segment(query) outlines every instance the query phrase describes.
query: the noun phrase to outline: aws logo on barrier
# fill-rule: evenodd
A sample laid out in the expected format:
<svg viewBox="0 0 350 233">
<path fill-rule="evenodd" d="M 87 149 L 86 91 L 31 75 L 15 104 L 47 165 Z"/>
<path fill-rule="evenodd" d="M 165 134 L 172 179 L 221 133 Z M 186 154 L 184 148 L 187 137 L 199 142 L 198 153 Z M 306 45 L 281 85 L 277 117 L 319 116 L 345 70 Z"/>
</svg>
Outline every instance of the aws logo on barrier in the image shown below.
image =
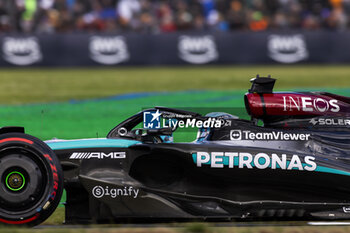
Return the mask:
<svg viewBox="0 0 350 233">
<path fill-rule="evenodd" d="M 106 65 L 112 65 L 124 62 L 130 59 L 129 53 L 126 41 L 123 36 L 107 37 L 94 36 L 91 37 L 89 46 L 90 54 L 91 59 L 99 63 Z"/>
<path fill-rule="evenodd" d="M 2 55 L 5 60 L 10 63 L 15 65 L 24 66 L 33 64 L 38 62 L 42 60 L 42 55 L 39 43 L 37 38 L 33 37 L 19 38 L 9 37 L 5 37 L 2 42 Z"/>
<path fill-rule="evenodd" d="M 268 52 L 268 56 L 274 60 L 281 63 L 295 63 L 307 59 L 309 55 L 306 44 L 305 39 L 302 35 L 271 35 L 268 39 L 268 45 L 267 43 Z"/>
<path fill-rule="evenodd" d="M 179 38 L 178 47 L 179 57 L 183 60 L 190 63 L 195 64 L 203 64 L 211 62 L 217 60 L 219 56 L 214 38 L 209 35 L 205 36 L 180 36 Z"/>
</svg>

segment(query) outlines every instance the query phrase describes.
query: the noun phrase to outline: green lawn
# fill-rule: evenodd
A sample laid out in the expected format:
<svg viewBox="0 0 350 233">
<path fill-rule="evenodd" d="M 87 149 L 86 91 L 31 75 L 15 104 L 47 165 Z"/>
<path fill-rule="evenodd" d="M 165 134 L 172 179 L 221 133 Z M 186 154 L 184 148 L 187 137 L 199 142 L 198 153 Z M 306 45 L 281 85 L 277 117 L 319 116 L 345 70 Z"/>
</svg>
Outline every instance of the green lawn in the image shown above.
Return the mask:
<svg viewBox="0 0 350 233">
<path fill-rule="evenodd" d="M 250 87 L 250 79 L 258 73 L 262 75 L 271 75 L 278 79 L 275 90 L 292 90 L 299 89 L 326 90 L 349 96 L 350 80 L 350 67 L 346 66 L 249 66 L 225 67 L 204 67 L 148 68 L 144 67 L 101 69 L 22 69 L 0 70 L 0 113 L 1 125 L 17 125 L 24 126 L 27 132 L 43 139 L 50 139 L 54 137 L 69 139 L 73 138 L 94 137 L 103 137 L 119 122 L 144 108 L 153 106 L 209 108 L 213 111 L 229 111 L 237 116 L 244 113 L 243 95 Z M 141 93 L 147 94 L 121 96 L 114 98 L 107 97 L 130 93 Z M 179 138 L 189 140 L 193 137 L 186 134 Z M 82 99 L 91 100 L 95 101 L 73 101 Z M 104 99 L 95 100 L 104 97 Z"/>
<path fill-rule="evenodd" d="M 83 99 L 110 96 L 122 93 L 139 92 L 164 91 L 193 90 L 203 89 L 220 90 L 246 90 L 249 86 L 249 79 L 253 77 L 257 74 L 264 75 L 270 75 L 278 79 L 277 86 L 278 89 L 289 89 L 299 87 L 316 87 L 320 88 L 325 87 L 350 87 L 350 66 L 221 66 L 208 66 L 206 67 L 175 67 L 149 68 L 143 67 L 99 69 L 4 69 L 0 70 L 0 104 L 14 104 L 40 102 L 51 102 L 64 101 L 74 99 Z"/>
</svg>

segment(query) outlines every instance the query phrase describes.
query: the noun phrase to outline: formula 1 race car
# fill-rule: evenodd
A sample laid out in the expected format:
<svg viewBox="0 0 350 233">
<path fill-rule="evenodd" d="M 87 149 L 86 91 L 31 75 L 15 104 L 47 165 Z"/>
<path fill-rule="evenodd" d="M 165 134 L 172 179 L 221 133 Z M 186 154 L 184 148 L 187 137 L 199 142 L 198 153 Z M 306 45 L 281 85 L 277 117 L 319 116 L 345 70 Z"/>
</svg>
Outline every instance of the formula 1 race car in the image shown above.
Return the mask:
<svg viewBox="0 0 350 233">
<path fill-rule="evenodd" d="M 194 112 L 162 107 L 144 110 L 127 119 L 112 129 L 104 139 L 52 140 L 44 142 L 25 133 L 22 127 L 3 127 L 0 131 L 0 222 L 8 224 L 36 225 L 48 218 L 57 206 L 65 188 L 67 196 L 65 205 L 66 223 L 139 222 L 192 221 L 224 221 L 257 219 L 261 220 L 350 219 L 350 103 L 350 98 L 327 93 L 313 92 L 291 93 L 272 93 L 275 79 L 265 77 L 252 79 L 252 87 L 244 97 L 245 104 L 251 120 L 240 119 L 232 114 L 214 112 L 204 116 Z M 189 143 L 174 143 L 172 139 L 173 132 L 180 127 L 198 127 L 197 139 Z"/>
</svg>

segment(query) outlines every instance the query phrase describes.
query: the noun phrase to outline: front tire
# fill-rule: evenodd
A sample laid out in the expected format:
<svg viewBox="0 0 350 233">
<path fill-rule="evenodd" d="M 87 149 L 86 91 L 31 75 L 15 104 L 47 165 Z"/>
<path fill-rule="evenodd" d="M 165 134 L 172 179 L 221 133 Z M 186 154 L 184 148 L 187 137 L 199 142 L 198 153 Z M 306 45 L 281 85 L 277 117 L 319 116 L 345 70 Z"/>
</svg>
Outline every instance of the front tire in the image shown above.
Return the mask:
<svg viewBox="0 0 350 233">
<path fill-rule="evenodd" d="M 63 176 L 61 166 L 58 159 L 52 150 L 42 141 L 32 136 L 21 133 L 7 133 L 0 135 L 0 223 L 11 225 L 17 225 L 34 226 L 39 224 L 46 220 L 53 212 L 59 203 L 63 192 Z"/>
</svg>

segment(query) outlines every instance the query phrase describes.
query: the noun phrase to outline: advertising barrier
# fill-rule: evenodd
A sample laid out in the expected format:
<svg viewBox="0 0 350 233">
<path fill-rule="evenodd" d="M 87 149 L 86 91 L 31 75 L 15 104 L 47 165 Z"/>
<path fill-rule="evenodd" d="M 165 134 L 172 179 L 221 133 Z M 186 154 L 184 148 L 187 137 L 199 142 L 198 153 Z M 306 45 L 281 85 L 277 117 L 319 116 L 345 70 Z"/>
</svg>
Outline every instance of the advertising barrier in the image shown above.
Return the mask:
<svg viewBox="0 0 350 233">
<path fill-rule="evenodd" d="M 114 66 L 137 65 L 187 65 L 226 64 L 263 64 L 326 63 L 350 63 L 350 46 L 348 42 L 350 38 L 350 32 L 334 32 L 324 31 L 310 32 L 291 31 L 280 33 L 282 32 L 262 32 L 258 33 L 246 32 L 218 33 L 197 33 L 193 32 L 151 35 L 129 34 L 91 34 L 27 35 L 0 35 L 0 67 L 15 66 Z"/>
</svg>

